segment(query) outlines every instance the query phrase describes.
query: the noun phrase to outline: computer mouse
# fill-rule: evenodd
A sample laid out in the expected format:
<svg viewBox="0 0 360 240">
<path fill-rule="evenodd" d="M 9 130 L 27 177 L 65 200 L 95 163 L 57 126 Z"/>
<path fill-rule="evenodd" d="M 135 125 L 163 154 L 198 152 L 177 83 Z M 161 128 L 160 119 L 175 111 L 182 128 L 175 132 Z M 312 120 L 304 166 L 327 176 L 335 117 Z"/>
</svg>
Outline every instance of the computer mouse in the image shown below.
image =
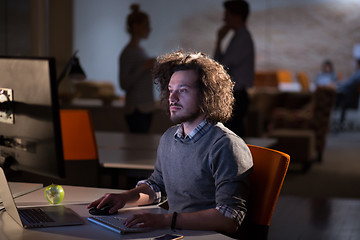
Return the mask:
<svg viewBox="0 0 360 240">
<path fill-rule="evenodd" d="M 89 209 L 89 213 L 92 215 L 112 215 L 117 213 L 118 212 L 110 213 L 109 212 L 109 211 L 111 207 L 112 206 L 106 205 L 99 209 L 95 207 L 93 207 Z"/>
</svg>

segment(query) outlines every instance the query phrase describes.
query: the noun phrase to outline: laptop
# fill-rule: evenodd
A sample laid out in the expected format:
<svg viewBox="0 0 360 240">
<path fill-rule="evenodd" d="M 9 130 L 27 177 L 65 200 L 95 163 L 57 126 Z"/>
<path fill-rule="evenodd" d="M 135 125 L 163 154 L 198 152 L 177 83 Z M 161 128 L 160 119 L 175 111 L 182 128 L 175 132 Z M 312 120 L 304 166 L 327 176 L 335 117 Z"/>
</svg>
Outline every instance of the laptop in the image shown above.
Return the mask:
<svg viewBox="0 0 360 240">
<path fill-rule="evenodd" d="M 0 166 L 0 196 L 3 202 L 4 207 L 6 211 L 21 227 L 26 228 L 31 228 L 52 227 L 61 226 L 80 225 L 84 223 L 81 217 L 71 209 L 66 207 L 62 205 L 51 206 L 37 207 L 31 207 L 17 208 L 3 170 Z"/>
</svg>

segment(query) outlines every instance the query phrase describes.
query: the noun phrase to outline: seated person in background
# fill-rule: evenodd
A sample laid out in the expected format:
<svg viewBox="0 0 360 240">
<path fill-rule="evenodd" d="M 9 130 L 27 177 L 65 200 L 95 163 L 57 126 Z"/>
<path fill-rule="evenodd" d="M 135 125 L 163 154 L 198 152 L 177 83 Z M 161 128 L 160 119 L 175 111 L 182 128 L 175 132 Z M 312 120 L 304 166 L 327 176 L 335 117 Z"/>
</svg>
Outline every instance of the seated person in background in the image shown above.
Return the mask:
<svg viewBox="0 0 360 240">
<path fill-rule="evenodd" d="M 337 92 L 340 94 L 344 94 L 345 95 L 354 92 L 358 92 L 358 88 L 360 83 L 360 59 L 356 59 L 355 71 L 352 76 L 338 84 L 337 88 Z"/>
<path fill-rule="evenodd" d="M 341 82 L 337 85 L 337 91 L 336 108 L 341 108 L 342 112 L 340 122 L 344 122 L 346 108 L 357 108 L 359 99 L 360 83 L 360 59 L 355 59 L 356 63 L 355 70 L 354 74 L 347 79 Z"/>
<path fill-rule="evenodd" d="M 243 223 L 247 210 L 249 192 L 248 177 L 253 165 L 251 152 L 243 140 L 222 124 L 231 116 L 234 99 L 232 92 L 233 84 L 229 76 L 223 66 L 201 53 L 183 53 L 179 51 L 159 57 L 154 69 L 154 78 L 160 88 L 162 100 L 169 110 L 171 120 L 178 125 L 169 128 L 163 135 L 160 141 L 157 152 L 157 158 L 152 175 L 146 180 L 140 181 L 135 188 L 120 194 L 108 194 L 89 204 L 88 208 L 96 206 L 100 208 L 106 205 L 112 206 L 109 212 L 115 212 L 126 204 L 137 205 L 158 204 L 162 199 L 167 198 L 169 207 L 169 214 L 153 214 L 147 213 L 137 214 L 127 219 L 126 225 L 130 227 L 140 223 L 142 227 L 161 228 L 172 228 L 200 230 L 210 230 L 228 233 L 235 233 Z"/>
<path fill-rule="evenodd" d="M 335 87 L 338 81 L 337 76 L 334 69 L 333 64 L 330 60 L 325 60 L 322 65 L 321 71 L 316 75 L 315 83 L 317 87 L 320 86 L 330 86 Z"/>
</svg>

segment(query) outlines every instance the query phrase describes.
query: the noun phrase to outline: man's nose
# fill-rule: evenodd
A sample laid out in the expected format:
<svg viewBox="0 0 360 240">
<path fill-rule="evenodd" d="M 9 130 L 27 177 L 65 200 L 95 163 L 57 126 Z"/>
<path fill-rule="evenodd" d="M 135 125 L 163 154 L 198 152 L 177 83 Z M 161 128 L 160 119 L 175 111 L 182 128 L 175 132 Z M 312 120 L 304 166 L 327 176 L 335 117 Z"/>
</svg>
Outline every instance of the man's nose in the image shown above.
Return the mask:
<svg viewBox="0 0 360 240">
<path fill-rule="evenodd" d="M 169 99 L 170 103 L 173 103 L 178 102 L 178 96 L 177 91 L 174 91 L 169 94 Z"/>
</svg>

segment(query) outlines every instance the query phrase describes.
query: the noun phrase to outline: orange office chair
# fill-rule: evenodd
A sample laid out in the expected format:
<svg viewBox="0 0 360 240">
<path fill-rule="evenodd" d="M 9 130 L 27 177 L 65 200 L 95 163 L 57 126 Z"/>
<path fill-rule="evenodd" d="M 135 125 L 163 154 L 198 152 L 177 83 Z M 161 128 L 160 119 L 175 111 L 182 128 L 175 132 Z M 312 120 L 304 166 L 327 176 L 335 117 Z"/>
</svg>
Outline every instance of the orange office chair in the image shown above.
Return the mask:
<svg viewBox="0 0 360 240">
<path fill-rule="evenodd" d="M 254 86 L 256 88 L 265 88 L 269 87 L 278 88 L 278 77 L 276 72 L 268 71 L 270 72 L 264 71 L 258 71 L 255 73 Z"/>
<path fill-rule="evenodd" d="M 60 109 L 60 117 L 62 137 L 63 151 L 64 154 L 66 175 L 65 182 L 67 184 L 83 186 L 98 186 L 98 172 L 99 166 L 96 140 L 90 114 L 88 110 L 76 109 L 71 110 L 69 109 Z"/>
<path fill-rule="evenodd" d="M 296 75 L 297 80 L 300 84 L 302 89 L 302 91 L 310 91 L 310 81 L 306 73 L 304 72 L 298 72 Z"/>
<path fill-rule="evenodd" d="M 291 71 L 283 69 L 281 69 L 276 71 L 276 75 L 277 77 L 278 83 L 291 83 L 292 81 L 292 75 Z"/>
<path fill-rule="evenodd" d="M 248 239 L 267 239 L 268 231 L 273 213 L 285 178 L 290 161 L 290 156 L 284 153 L 274 150 L 262 147 L 252 145 L 248 145 L 252 154 L 254 166 L 250 176 L 251 196 L 249 202 L 250 203 L 248 215 L 249 226 L 249 230 L 247 234 Z"/>
</svg>

